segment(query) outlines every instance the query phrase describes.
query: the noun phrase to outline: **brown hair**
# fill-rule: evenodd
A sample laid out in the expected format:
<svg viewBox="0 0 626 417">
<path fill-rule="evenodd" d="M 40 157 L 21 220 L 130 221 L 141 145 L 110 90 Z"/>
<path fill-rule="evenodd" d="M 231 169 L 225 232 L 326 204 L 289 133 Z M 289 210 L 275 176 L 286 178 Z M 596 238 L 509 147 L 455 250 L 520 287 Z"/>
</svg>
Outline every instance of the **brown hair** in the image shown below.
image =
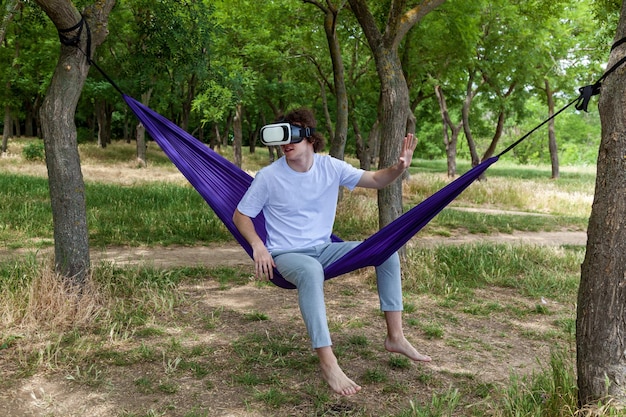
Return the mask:
<svg viewBox="0 0 626 417">
<path fill-rule="evenodd" d="M 307 108 L 301 108 L 288 112 L 281 120 L 285 122 L 303 127 L 316 128 L 317 124 L 313 111 Z M 313 145 L 314 152 L 318 152 L 324 149 L 325 145 L 324 138 L 317 130 L 309 137 L 305 139 Z"/>
</svg>

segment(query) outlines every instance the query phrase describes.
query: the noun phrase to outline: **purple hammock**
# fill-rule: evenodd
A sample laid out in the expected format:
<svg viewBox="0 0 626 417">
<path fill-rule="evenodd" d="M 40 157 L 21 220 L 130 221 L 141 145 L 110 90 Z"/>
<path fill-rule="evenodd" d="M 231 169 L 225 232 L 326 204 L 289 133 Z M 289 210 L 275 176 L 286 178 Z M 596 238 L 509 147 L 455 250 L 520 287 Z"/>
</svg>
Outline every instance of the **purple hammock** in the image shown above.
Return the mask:
<svg viewBox="0 0 626 417">
<path fill-rule="evenodd" d="M 237 205 L 247 190 L 253 178 L 248 174 L 178 126 L 174 123 L 131 97 L 123 94 L 123 98 L 142 123 L 148 132 L 180 171 L 205 200 L 252 259 L 252 249 L 233 223 L 232 216 Z M 364 267 L 380 265 L 407 242 L 434 217 L 484 172 L 487 168 L 498 160 L 498 156 L 494 156 L 476 166 L 366 239 L 362 243 L 327 267 L 324 271 L 326 280 Z M 257 232 L 263 241 L 267 238 L 262 212 L 253 221 Z M 289 290 L 296 287 L 287 281 L 275 269 L 273 283 L 278 286 Z M 337 237 L 332 235 L 333 240 L 342 241 Z"/>
</svg>

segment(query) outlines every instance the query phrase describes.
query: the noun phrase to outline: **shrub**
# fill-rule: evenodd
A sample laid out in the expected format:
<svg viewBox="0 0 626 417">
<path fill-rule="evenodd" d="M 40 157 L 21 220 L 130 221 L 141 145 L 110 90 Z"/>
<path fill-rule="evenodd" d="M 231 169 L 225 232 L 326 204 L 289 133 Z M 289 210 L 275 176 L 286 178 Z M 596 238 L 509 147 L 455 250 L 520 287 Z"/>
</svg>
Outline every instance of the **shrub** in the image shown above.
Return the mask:
<svg viewBox="0 0 626 417">
<path fill-rule="evenodd" d="M 41 161 L 45 160 L 44 144 L 43 141 L 37 141 L 26 144 L 23 148 L 22 153 L 25 159 L 29 161 L 35 161 L 39 160 Z"/>
</svg>

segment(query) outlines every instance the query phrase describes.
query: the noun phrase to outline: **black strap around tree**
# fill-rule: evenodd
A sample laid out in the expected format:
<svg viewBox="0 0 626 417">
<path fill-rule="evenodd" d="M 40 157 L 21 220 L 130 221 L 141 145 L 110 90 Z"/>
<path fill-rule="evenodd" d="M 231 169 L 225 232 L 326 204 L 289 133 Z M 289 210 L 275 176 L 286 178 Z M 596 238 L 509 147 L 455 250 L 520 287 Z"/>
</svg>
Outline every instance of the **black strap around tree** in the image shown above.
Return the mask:
<svg viewBox="0 0 626 417">
<path fill-rule="evenodd" d="M 92 41 L 90 28 L 86 19 L 81 14 L 81 20 L 75 25 L 70 28 L 58 30 L 60 40 L 63 45 L 75 47 L 85 55 L 87 62 L 98 70 L 101 74 L 121 95 L 125 95 L 119 86 L 103 71 L 91 57 L 91 53 Z M 80 38 L 82 34 L 83 26 L 86 28 L 87 38 L 86 49 L 88 50 L 84 51 L 80 48 Z M 65 33 L 69 33 L 78 30 L 78 33 L 72 37 L 65 36 Z"/>
<path fill-rule="evenodd" d="M 596 83 L 579 88 L 580 95 L 577 101 L 576 110 L 582 110 L 588 113 L 588 105 L 590 100 L 592 96 L 599 94 L 601 90 L 601 84 L 604 79 L 622 65 L 626 62 L 626 57 L 622 57 L 616 64 L 614 64 L 611 68 L 605 72 L 602 76 Z M 618 47 L 626 42 L 626 37 L 622 38 L 614 43 L 611 48 L 611 52 Z"/>
</svg>

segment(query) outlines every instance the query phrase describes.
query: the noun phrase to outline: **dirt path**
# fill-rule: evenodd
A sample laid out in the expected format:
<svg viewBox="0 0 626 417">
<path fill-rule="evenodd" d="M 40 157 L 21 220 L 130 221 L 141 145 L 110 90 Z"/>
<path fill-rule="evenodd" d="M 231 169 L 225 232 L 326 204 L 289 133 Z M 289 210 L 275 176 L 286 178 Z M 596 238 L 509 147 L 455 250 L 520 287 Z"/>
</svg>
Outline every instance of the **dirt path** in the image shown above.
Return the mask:
<svg viewBox="0 0 626 417">
<path fill-rule="evenodd" d="M 150 263 L 158 267 L 199 266 L 226 266 L 249 265 L 251 261 L 247 254 L 237 243 L 231 242 L 225 244 L 202 246 L 132 247 L 111 247 L 104 249 L 92 249 L 91 257 L 93 261 L 110 262 L 121 265 L 129 265 L 145 263 Z M 558 231 L 554 232 L 516 232 L 509 234 L 477 235 L 461 235 L 449 237 L 431 236 L 413 239 L 410 245 L 432 247 L 438 245 L 489 242 L 512 244 L 556 245 L 586 245 L 587 232 L 579 231 Z M 14 250 L 0 249 L 0 259 L 6 259 L 17 256 L 22 256 L 33 251 L 24 249 Z M 52 247 L 37 251 L 37 255 L 42 257 L 51 255 L 53 251 Z"/>
</svg>

